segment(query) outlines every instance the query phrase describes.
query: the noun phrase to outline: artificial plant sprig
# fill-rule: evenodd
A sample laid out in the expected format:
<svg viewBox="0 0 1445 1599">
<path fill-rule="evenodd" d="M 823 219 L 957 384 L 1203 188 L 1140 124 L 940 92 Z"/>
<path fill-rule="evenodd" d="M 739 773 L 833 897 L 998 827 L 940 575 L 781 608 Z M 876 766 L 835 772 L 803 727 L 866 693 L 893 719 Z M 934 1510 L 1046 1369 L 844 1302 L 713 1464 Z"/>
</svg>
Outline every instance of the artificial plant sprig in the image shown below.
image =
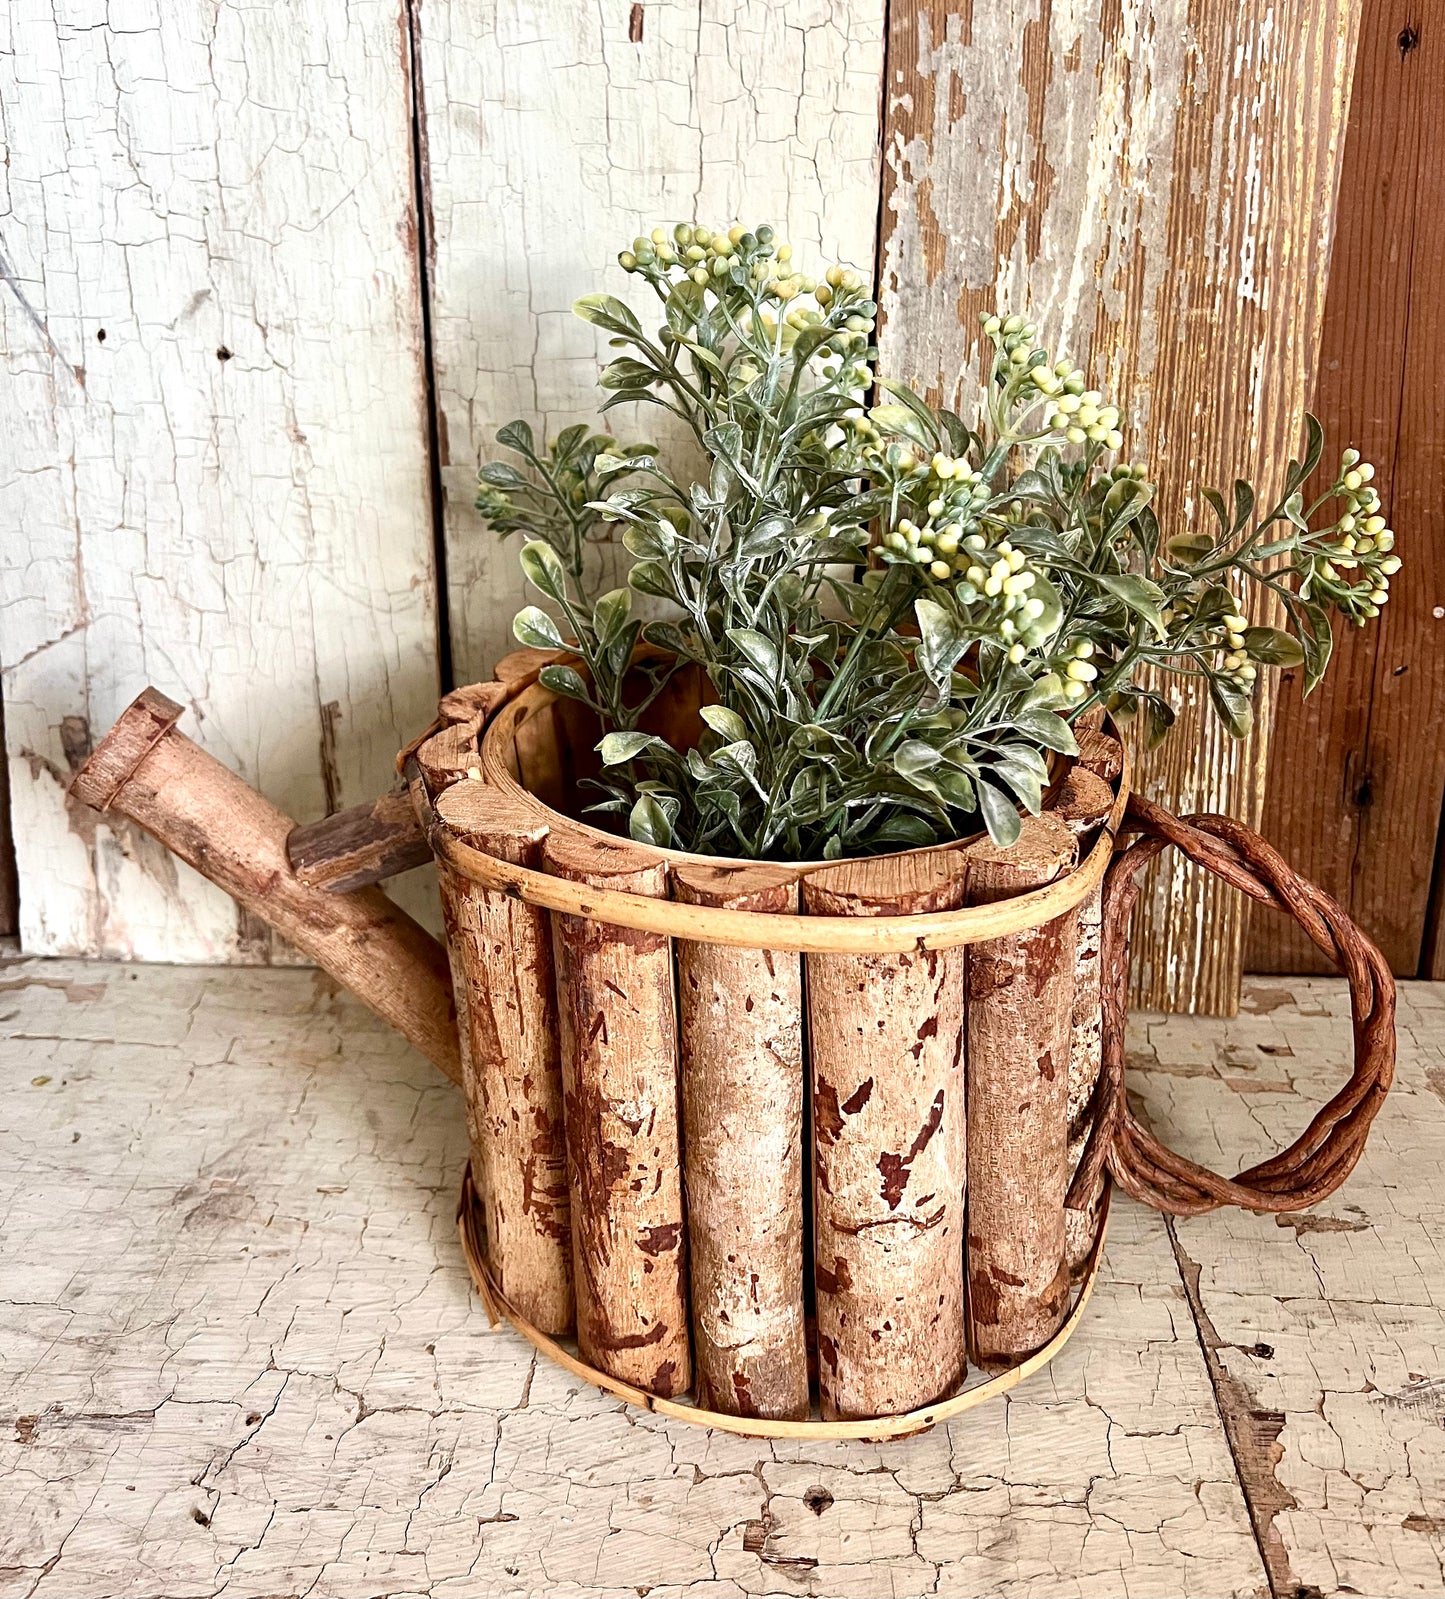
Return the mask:
<svg viewBox="0 0 1445 1599">
<path fill-rule="evenodd" d="M 1276 504 L 1258 515 L 1250 486 L 1236 482 L 1231 503 L 1207 490 L 1219 527 L 1160 532 L 1146 469 L 1123 461 L 1120 415 L 1071 360 L 1054 358 L 1022 316 L 989 316 L 982 324 L 988 359 L 973 421 L 890 382 L 872 407 L 875 305 L 858 273 L 837 264 L 817 278 L 799 271 L 773 230 L 682 226 L 640 237 L 618 259 L 654 294 L 663 320 L 653 331 L 620 299 L 592 294 L 575 306 L 620 351 L 602 371 L 607 409 L 625 401 L 657 405 L 681 419 L 710 462 L 705 479 L 681 483 L 649 445 L 624 449 L 585 428 L 570 429 L 542 452 L 520 423 L 498 435 L 525 463 L 483 467 L 483 511 L 500 532 L 524 531 L 523 569 L 557 614 L 531 606 L 516 619 L 522 642 L 575 651 L 578 666 L 550 665 L 544 681 L 594 708 L 603 727 L 600 810 L 624 817 L 632 836 L 703 852 L 788 859 L 829 858 L 952 839 L 981 825 L 1006 845 L 1043 801 L 1051 754 L 1076 750 L 1070 722 L 1101 701 L 1122 719 L 1140 715 L 1147 742 L 1165 736 L 1175 714 L 1161 690 L 1138 681 L 1145 667 L 1200 681 L 1232 734 L 1247 730 L 1258 667 L 1303 664 L 1307 692 L 1328 664 L 1333 611 L 1359 623 L 1377 614 L 1399 565 L 1368 466 L 1349 450 L 1333 483 L 1309 506 L 1302 497 L 1323 450 L 1316 422 Z M 712 698 L 693 746 L 678 749 L 637 724 L 681 662 L 702 670 Z M 632 562 L 626 588 L 589 601 L 581 554 L 615 522 Z M 1267 596 L 1284 626 L 1251 626 L 1243 600 L 1251 587 Z M 663 601 L 666 618 L 643 625 L 632 613 L 629 590 Z"/>
</svg>

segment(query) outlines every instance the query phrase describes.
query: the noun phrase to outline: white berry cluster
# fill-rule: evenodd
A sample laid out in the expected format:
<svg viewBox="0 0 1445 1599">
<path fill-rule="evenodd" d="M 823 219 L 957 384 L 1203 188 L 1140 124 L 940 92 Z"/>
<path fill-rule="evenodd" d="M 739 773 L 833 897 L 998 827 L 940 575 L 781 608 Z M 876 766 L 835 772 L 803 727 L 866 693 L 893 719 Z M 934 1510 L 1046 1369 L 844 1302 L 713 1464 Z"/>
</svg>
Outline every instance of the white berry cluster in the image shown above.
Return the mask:
<svg viewBox="0 0 1445 1599">
<path fill-rule="evenodd" d="M 909 445 L 877 443 L 878 429 L 864 419 L 871 440 L 863 445 L 864 463 L 886 472 L 895 482 L 905 480 L 910 503 L 925 507 L 925 520 L 920 523 L 905 514 L 882 540 L 885 553 L 926 568 L 935 581 L 943 581 L 967 571 L 988 543 L 977 531 L 977 516 L 992 494 L 981 473 L 970 468 L 967 462 L 936 451 L 930 460 L 921 461 Z"/>
<path fill-rule="evenodd" d="M 1390 578 L 1400 569 L 1401 561 L 1393 552 L 1395 537 L 1381 512 L 1379 494 L 1372 486 L 1375 468 L 1361 459 L 1358 451 L 1344 451 L 1339 482 L 1345 509 L 1332 532 L 1330 541 L 1319 548 L 1313 564 L 1310 587 L 1324 592 L 1358 624 L 1376 617 L 1388 599 Z M 1341 575 L 1359 573 L 1359 577 Z"/>
<path fill-rule="evenodd" d="M 1245 616 L 1237 610 L 1221 616 L 1202 627 L 1198 625 L 1194 606 L 1190 600 L 1181 597 L 1162 611 L 1161 618 L 1171 635 L 1182 643 L 1215 654 L 1218 670 L 1242 690 L 1252 690 L 1258 670 L 1246 653 L 1245 635 L 1251 624 Z"/>
<path fill-rule="evenodd" d="M 1049 350 L 1037 343 L 1037 325 L 1017 315 L 984 317 L 983 330 L 996 346 L 995 378 L 1005 382 L 1015 373 L 1024 376 L 1039 396 L 1049 402 L 1044 414 L 1044 428 L 1075 445 L 1097 443 L 1112 451 L 1123 446 L 1118 409 L 1105 403 L 1100 391 L 1087 389 L 1085 374 L 1065 357 L 1051 363 Z"/>
</svg>

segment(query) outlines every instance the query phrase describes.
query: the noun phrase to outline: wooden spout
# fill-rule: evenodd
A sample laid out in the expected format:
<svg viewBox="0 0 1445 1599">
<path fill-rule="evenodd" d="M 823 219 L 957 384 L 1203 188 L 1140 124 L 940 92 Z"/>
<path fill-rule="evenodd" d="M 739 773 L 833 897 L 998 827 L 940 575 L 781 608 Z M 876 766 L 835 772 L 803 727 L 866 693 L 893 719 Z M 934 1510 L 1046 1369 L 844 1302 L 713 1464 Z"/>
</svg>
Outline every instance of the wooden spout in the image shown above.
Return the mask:
<svg viewBox="0 0 1445 1599">
<path fill-rule="evenodd" d="M 462 1079 L 457 1027 L 446 951 L 429 933 L 374 886 L 339 894 L 301 883 L 288 860 L 287 840 L 295 824 L 253 789 L 175 728 L 183 708 L 149 687 L 126 710 L 74 778 L 70 791 L 97 810 L 114 810 L 132 820 L 279 933 L 381 1015 L 453 1081 Z"/>
</svg>

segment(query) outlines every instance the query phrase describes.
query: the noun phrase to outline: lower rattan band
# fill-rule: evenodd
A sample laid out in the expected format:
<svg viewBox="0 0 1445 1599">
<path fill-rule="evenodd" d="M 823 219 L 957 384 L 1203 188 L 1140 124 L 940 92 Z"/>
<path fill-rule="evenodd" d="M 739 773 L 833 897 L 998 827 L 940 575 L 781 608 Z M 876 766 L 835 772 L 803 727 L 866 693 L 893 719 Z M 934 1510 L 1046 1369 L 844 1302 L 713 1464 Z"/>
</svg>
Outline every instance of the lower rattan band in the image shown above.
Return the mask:
<svg viewBox="0 0 1445 1599">
<path fill-rule="evenodd" d="M 552 1337 L 540 1331 L 517 1312 L 499 1288 L 488 1264 L 480 1204 L 468 1165 L 464 1173 L 457 1215 L 459 1236 L 470 1274 L 493 1326 L 504 1319 L 537 1350 L 576 1377 L 632 1405 L 672 1419 L 750 1437 L 886 1441 L 919 1434 L 1007 1392 L 1054 1359 L 1077 1329 L 1099 1273 L 1108 1218 L 1110 1191 L 1106 1182 L 1098 1229 L 1068 1315 L 1053 1338 L 1019 1364 L 947 1398 L 900 1415 L 842 1421 L 765 1419 L 712 1411 L 682 1401 L 659 1397 L 620 1381 L 583 1362 Z"/>
</svg>

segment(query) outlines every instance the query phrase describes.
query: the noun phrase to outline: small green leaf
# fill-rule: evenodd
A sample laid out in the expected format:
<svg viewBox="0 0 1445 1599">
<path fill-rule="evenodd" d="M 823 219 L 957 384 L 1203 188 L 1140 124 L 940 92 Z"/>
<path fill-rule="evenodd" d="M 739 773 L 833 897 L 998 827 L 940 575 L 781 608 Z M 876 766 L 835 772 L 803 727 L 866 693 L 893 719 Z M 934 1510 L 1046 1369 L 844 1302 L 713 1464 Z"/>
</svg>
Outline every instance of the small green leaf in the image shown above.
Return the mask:
<svg viewBox="0 0 1445 1599">
<path fill-rule="evenodd" d="M 1296 667 L 1304 664 L 1305 654 L 1302 644 L 1292 634 L 1275 628 L 1259 626 L 1248 628 L 1243 635 L 1244 649 L 1249 658 L 1264 665 L 1280 667 Z"/>
<path fill-rule="evenodd" d="M 628 585 L 635 591 L 667 598 L 674 598 L 674 590 L 670 572 L 663 562 L 655 560 L 642 560 L 633 565 L 628 574 Z"/>
<path fill-rule="evenodd" d="M 914 610 L 921 635 L 915 653 L 919 669 L 938 687 L 946 690 L 953 669 L 968 648 L 968 637 L 952 613 L 933 599 L 920 598 L 915 601 Z"/>
<path fill-rule="evenodd" d="M 1193 566 L 1210 554 L 1214 547 L 1214 540 L 1209 534 L 1198 533 L 1175 536 L 1166 543 L 1166 554 L 1175 565 Z"/>
<path fill-rule="evenodd" d="M 1013 719 L 1013 730 L 1023 737 L 1045 748 L 1067 755 L 1077 755 L 1078 746 L 1069 724 L 1053 712 L 1036 708 L 1024 708 Z"/>
<path fill-rule="evenodd" d="M 513 623 L 513 634 L 523 646 L 540 649 L 556 649 L 566 647 L 554 619 L 537 606 L 527 606 L 517 613 Z"/>
<path fill-rule="evenodd" d="M 665 810 L 656 798 L 650 793 L 643 793 L 638 798 L 629 815 L 629 836 L 636 841 L 662 848 L 670 847 L 673 837 L 673 828 Z"/>
<path fill-rule="evenodd" d="M 516 419 L 500 427 L 496 435 L 498 443 L 531 459 L 535 454 L 535 444 L 532 429 L 524 420 Z"/>
<path fill-rule="evenodd" d="M 527 479 L 513 467 L 503 462 L 488 462 L 481 466 L 478 473 L 479 480 L 492 487 L 503 489 L 516 489 L 530 486 Z"/>
<path fill-rule="evenodd" d="M 598 293 L 585 296 L 575 301 L 572 308 L 575 315 L 583 320 L 603 328 L 628 334 L 640 335 L 642 331 L 641 325 L 632 311 L 623 302 L 610 295 Z"/>
<path fill-rule="evenodd" d="M 756 630 L 744 628 L 727 629 L 727 636 L 753 667 L 772 683 L 779 677 L 779 657 L 775 646 L 771 640 Z"/>
<path fill-rule="evenodd" d="M 596 746 L 604 765 L 609 766 L 624 764 L 652 748 L 667 748 L 665 741 L 652 735 L 636 731 L 614 731 L 605 735 Z"/>
<path fill-rule="evenodd" d="M 590 699 L 586 683 L 574 669 L 559 665 L 549 665 L 541 669 L 539 677 L 542 686 L 559 695 L 589 703 Z"/>
<path fill-rule="evenodd" d="M 593 609 L 592 622 L 600 649 L 608 649 L 618 640 L 626 626 L 631 606 L 631 591 L 621 588 L 609 592 L 598 599 Z"/>
<path fill-rule="evenodd" d="M 1016 842 L 1022 830 L 1022 822 L 1014 803 L 999 790 L 986 781 L 977 785 L 978 806 L 991 840 L 1001 848 L 1008 848 Z"/>
<path fill-rule="evenodd" d="M 1243 738 L 1249 731 L 1253 721 L 1252 706 L 1248 695 L 1233 684 L 1213 676 L 1209 684 L 1210 698 L 1217 715 L 1231 736 L 1235 738 Z"/>
<path fill-rule="evenodd" d="M 1095 580 L 1117 598 L 1130 610 L 1144 618 L 1160 638 L 1167 635 L 1161 612 L 1165 597 L 1163 591 L 1151 580 L 1129 573 L 1113 574 L 1095 574 Z"/>
<path fill-rule="evenodd" d="M 893 404 L 876 406 L 869 411 L 869 418 L 883 435 L 901 435 L 930 453 L 936 446 L 936 434 L 925 427 L 923 423 L 913 410 L 905 405 Z"/>
<path fill-rule="evenodd" d="M 1162 744 L 1175 723 L 1176 716 L 1173 707 L 1157 696 L 1151 696 L 1143 701 L 1145 715 L 1144 719 L 1143 734 L 1145 749 L 1152 750 Z"/>
<path fill-rule="evenodd" d="M 604 368 L 599 380 L 601 387 L 608 390 L 625 392 L 649 388 L 657 379 L 658 374 L 646 364 L 632 357 L 617 357 Z"/>
<path fill-rule="evenodd" d="M 747 739 L 748 730 L 741 716 L 729 708 L 718 704 L 702 706 L 699 713 L 706 725 L 729 743 Z"/>
<path fill-rule="evenodd" d="M 540 540 L 532 540 L 523 546 L 520 556 L 520 563 L 527 579 L 545 595 L 560 602 L 566 595 L 566 575 L 559 556 L 550 545 Z"/>
</svg>

